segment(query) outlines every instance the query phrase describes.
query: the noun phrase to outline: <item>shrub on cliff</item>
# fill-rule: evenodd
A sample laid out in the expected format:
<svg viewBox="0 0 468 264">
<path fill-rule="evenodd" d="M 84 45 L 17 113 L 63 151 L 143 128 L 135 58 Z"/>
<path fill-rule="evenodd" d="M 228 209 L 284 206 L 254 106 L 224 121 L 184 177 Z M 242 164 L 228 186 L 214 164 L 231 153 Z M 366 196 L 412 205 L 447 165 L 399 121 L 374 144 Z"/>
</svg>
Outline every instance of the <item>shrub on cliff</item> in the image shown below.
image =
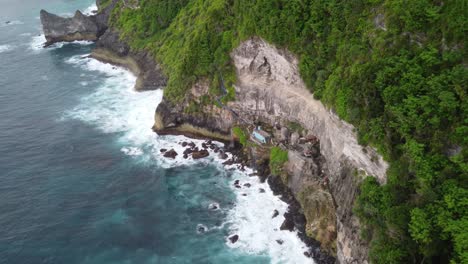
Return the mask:
<svg viewBox="0 0 468 264">
<path fill-rule="evenodd" d="M 280 176 L 283 172 L 283 167 L 284 163 L 288 161 L 288 151 L 284 150 L 279 147 L 272 147 L 270 151 L 270 163 L 269 163 L 271 174 L 278 176 Z"/>
</svg>

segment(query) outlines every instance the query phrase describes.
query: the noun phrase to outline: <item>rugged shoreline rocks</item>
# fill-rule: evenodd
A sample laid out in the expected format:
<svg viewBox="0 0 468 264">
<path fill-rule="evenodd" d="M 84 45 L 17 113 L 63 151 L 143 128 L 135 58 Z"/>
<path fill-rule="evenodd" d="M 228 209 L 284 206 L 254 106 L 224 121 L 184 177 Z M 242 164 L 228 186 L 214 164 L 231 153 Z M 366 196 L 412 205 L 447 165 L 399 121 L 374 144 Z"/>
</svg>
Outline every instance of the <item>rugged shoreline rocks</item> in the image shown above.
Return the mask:
<svg viewBox="0 0 468 264">
<path fill-rule="evenodd" d="M 44 46 L 50 45 L 56 42 L 64 41 L 69 42 L 77 40 L 86 40 L 93 41 L 97 40 L 102 29 L 98 25 L 94 16 L 86 16 L 79 11 L 78 10 L 72 18 L 63 18 L 50 13 L 44 10 L 40 10 L 40 17 L 43 27 L 44 34 L 47 41 Z"/>
</svg>

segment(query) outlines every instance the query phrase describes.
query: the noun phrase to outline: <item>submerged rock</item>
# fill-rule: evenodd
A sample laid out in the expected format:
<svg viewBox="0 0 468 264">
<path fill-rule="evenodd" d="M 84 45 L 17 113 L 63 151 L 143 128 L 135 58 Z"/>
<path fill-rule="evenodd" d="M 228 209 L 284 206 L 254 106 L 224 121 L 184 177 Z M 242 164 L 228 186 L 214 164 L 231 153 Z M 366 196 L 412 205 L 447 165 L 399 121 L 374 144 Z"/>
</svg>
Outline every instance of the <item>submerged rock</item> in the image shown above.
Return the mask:
<svg viewBox="0 0 468 264">
<path fill-rule="evenodd" d="M 235 243 L 238 241 L 239 237 L 238 235 L 234 235 L 229 237 L 230 242 L 234 244 Z"/>
<path fill-rule="evenodd" d="M 208 209 L 211 210 L 218 210 L 220 207 L 218 203 L 211 203 L 210 205 L 209 203 Z"/>
<path fill-rule="evenodd" d="M 194 151 L 192 154 L 193 159 L 199 159 L 204 158 L 209 156 L 209 152 L 205 149 L 203 149 L 199 151 Z"/>
<path fill-rule="evenodd" d="M 225 160 L 229 157 L 228 156 L 226 153 L 222 152 L 220 152 L 218 156 L 220 159 Z"/>
<path fill-rule="evenodd" d="M 207 227 L 201 224 L 198 224 L 197 227 L 197 233 L 201 234 L 206 232 L 208 229 Z"/>
<path fill-rule="evenodd" d="M 175 157 L 179 154 L 173 149 L 170 150 L 164 153 L 164 157 L 168 158 L 175 159 Z"/>
<path fill-rule="evenodd" d="M 286 217 L 280 228 L 280 230 L 284 230 L 293 231 L 294 229 L 295 224 L 294 223 L 292 219 L 288 217 Z"/>
<path fill-rule="evenodd" d="M 194 151 L 192 149 L 188 148 L 184 150 L 183 154 L 186 155 L 190 154 Z"/>
<path fill-rule="evenodd" d="M 278 210 L 275 209 L 273 213 L 272 218 L 274 218 L 278 216 L 279 214 Z"/>
</svg>

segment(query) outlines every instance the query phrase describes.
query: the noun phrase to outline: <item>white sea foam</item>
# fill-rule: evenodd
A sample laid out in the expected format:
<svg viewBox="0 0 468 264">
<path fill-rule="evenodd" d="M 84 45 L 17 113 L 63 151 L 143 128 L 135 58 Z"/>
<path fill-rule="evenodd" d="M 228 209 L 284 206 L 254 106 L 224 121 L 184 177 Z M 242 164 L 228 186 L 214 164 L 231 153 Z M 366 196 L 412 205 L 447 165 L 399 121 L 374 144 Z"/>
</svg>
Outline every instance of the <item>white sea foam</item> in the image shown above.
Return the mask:
<svg viewBox="0 0 468 264">
<path fill-rule="evenodd" d="M 2 53 L 7 52 L 12 50 L 14 48 L 10 45 L 0 45 L 0 53 Z"/>
<path fill-rule="evenodd" d="M 84 13 L 82 14 L 89 15 L 93 15 L 95 12 L 96 10 L 97 12 L 98 8 L 96 4 L 97 3 L 93 3 L 92 5 L 82 11 Z"/>
<path fill-rule="evenodd" d="M 136 77 L 124 69 L 100 62 L 85 56 L 72 56 L 66 62 L 89 71 L 95 71 L 110 77 L 91 94 L 83 98 L 79 105 L 65 114 L 65 118 L 77 119 L 91 124 L 106 133 L 116 133 L 120 136 L 119 141 L 123 153 L 137 159 L 149 160 L 163 167 L 169 167 L 192 164 L 196 162 L 208 162 L 219 165 L 222 170 L 221 160 L 210 150 L 210 157 L 196 161 L 191 158 L 185 159 L 181 155 L 185 148 L 181 146 L 180 142 L 191 141 L 201 148 L 202 140 L 194 140 L 181 136 L 158 136 L 151 129 L 154 119 L 154 110 L 162 99 L 162 91 L 134 92 L 133 87 Z M 234 170 L 232 181 L 239 180 L 243 188 L 236 188 L 231 184 L 232 191 L 236 194 L 237 202 L 234 208 L 229 211 L 227 219 L 221 226 L 207 227 L 200 223 L 197 229 L 198 233 L 209 232 L 213 230 L 228 227 L 230 235 L 238 234 L 239 239 L 234 245 L 226 238 L 226 244 L 233 249 L 248 254 L 270 255 L 273 263 L 314 263 L 311 259 L 304 256 L 303 252 L 307 250 L 306 246 L 298 237 L 296 232 L 278 230 L 284 220 L 283 215 L 286 211 L 288 206 L 276 196 L 274 196 L 267 183 L 261 183 L 257 177 L 248 177 L 252 170 L 248 169 L 244 172 Z M 163 158 L 159 148 L 174 149 L 179 155 L 174 159 Z M 205 205 L 208 210 L 214 210 L 221 207 L 213 201 Z M 278 210 L 279 215 L 272 219 L 273 210 Z M 235 169 L 237 165 L 231 165 L 225 169 Z M 248 182 L 250 187 L 243 186 Z M 259 192 L 262 188 L 266 192 Z"/>
<path fill-rule="evenodd" d="M 31 38 L 30 46 L 30 50 L 31 49 L 35 51 L 39 51 L 43 49 L 44 44 L 46 41 L 44 34 L 40 34 L 42 35 L 38 35 Z"/>
<path fill-rule="evenodd" d="M 16 25 L 21 25 L 25 23 L 19 20 L 11 20 L 13 21 L 8 21 L 8 24 L 7 21 L 3 22 L 0 22 L 0 27 L 4 27 Z"/>
<path fill-rule="evenodd" d="M 44 35 L 45 34 L 41 34 L 31 38 L 31 42 L 30 42 L 29 47 L 32 51 L 39 52 L 45 50 L 44 45 L 46 43 L 46 39 Z M 69 44 L 88 45 L 93 44 L 93 42 L 91 41 L 75 41 L 71 42 L 62 42 L 54 43 L 54 44 L 47 47 L 47 49 L 52 49 L 61 48 L 65 45 Z"/>
<path fill-rule="evenodd" d="M 230 235 L 238 234 L 239 240 L 234 244 L 227 242 L 229 246 L 250 254 L 268 254 L 271 258 L 273 263 L 313 263 L 312 259 L 306 257 L 303 253 L 309 249 L 306 246 L 299 238 L 296 232 L 291 232 L 279 229 L 285 219 L 283 215 L 287 211 L 288 205 L 273 194 L 267 183 L 261 183 L 258 177 L 250 177 L 247 175 L 253 171 L 248 170 L 245 172 L 236 171 L 232 179 L 233 182 L 239 180 L 241 188 L 236 188 L 231 183 L 231 188 L 236 194 L 237 198 L 237 202 L 234 208 L 229 212 L 228 217 Z M 275 209 L 280 213 L 277 217 L 271 218 Z M 243 186 L 245 183 L 249 183 L 250 187 Z M 266 190 L 260 193 L 260 189 Z"/>
</svg>

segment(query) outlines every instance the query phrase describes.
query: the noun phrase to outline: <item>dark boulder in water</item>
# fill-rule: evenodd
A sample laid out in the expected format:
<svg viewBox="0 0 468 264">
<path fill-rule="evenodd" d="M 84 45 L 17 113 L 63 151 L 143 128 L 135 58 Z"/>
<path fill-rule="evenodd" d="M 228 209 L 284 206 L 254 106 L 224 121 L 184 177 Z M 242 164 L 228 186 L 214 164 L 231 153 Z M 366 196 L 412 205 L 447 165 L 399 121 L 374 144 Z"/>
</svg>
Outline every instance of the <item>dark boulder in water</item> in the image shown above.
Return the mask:
<svg viewBox="0 0 468 264">
<path fill-rule="evenodd" d="M 222 152 L 220 152 L 218 156 L 220 159 L 225 160 L 229 157 L 228 156 L 226 153 Z"/>
<path fill-rule="evenodd" d="M 281 245 L 285 242 L 283 240 L 279 239 L 277 239 L 276 242 L 280 245 Z"/>
<path fill-rule="evenodd" d="M 278 210 L 275 209 L 273 212 L 272 218 L 274 218 L 278 216 L 279 214 Z"/>
<path fill-rule="evenodd" d="M 164 153 L 164 157 L 168 158 L 175 159 L 175 157 L 179 154 L 173 149 L 170 150 Z"/>
<path fill-rule="evenodd" d="M 282 224 L 280 228 L 280 230 L 284 230 L 293 231 L 295 226 L 293 220 L 291 218 L 287 217 L 286 218 Z"/>
<path fill-rule="evenodd" d="M 210 205 L 209 203 L 208 209 L 211 210 L 218 210 L 219 208 L 219 204 L 215 203 L 211 203 Z"/>
<path fill-rule="evenodd" d="M 235 243 L 238 241 L 239 237 L 238 235 L 234 235 L 229 237 L 230 242 L 234 244 Z"/>
<path fill-rule="evenodd" d="M 192 154 L 193 159 L 199 159 L 204 158 L 209 156 L 209 152 L 205 149 L 203 149 L 199 151 L 194 151 Z"/>
<path fill-rule="evenodd" d="M 197 233 L 201 234 L 206 232 L 207 231 L 207 227 L 201 224 L 197 225 Z"/>
<path fill-rule="evenodd" d="M 168 150 L 163 148 L 159 150 L 161 151 L 159 152 L 163 153 L 167 151 Z"/>
<path fill-rule="evenodd" d="M 187 154 L 187 155 L 192 153 L 194 151 L 192 149 L 188 148 L 186 149 L 185 149 L 183 153 L 184 155 Z"/>
</svg>

